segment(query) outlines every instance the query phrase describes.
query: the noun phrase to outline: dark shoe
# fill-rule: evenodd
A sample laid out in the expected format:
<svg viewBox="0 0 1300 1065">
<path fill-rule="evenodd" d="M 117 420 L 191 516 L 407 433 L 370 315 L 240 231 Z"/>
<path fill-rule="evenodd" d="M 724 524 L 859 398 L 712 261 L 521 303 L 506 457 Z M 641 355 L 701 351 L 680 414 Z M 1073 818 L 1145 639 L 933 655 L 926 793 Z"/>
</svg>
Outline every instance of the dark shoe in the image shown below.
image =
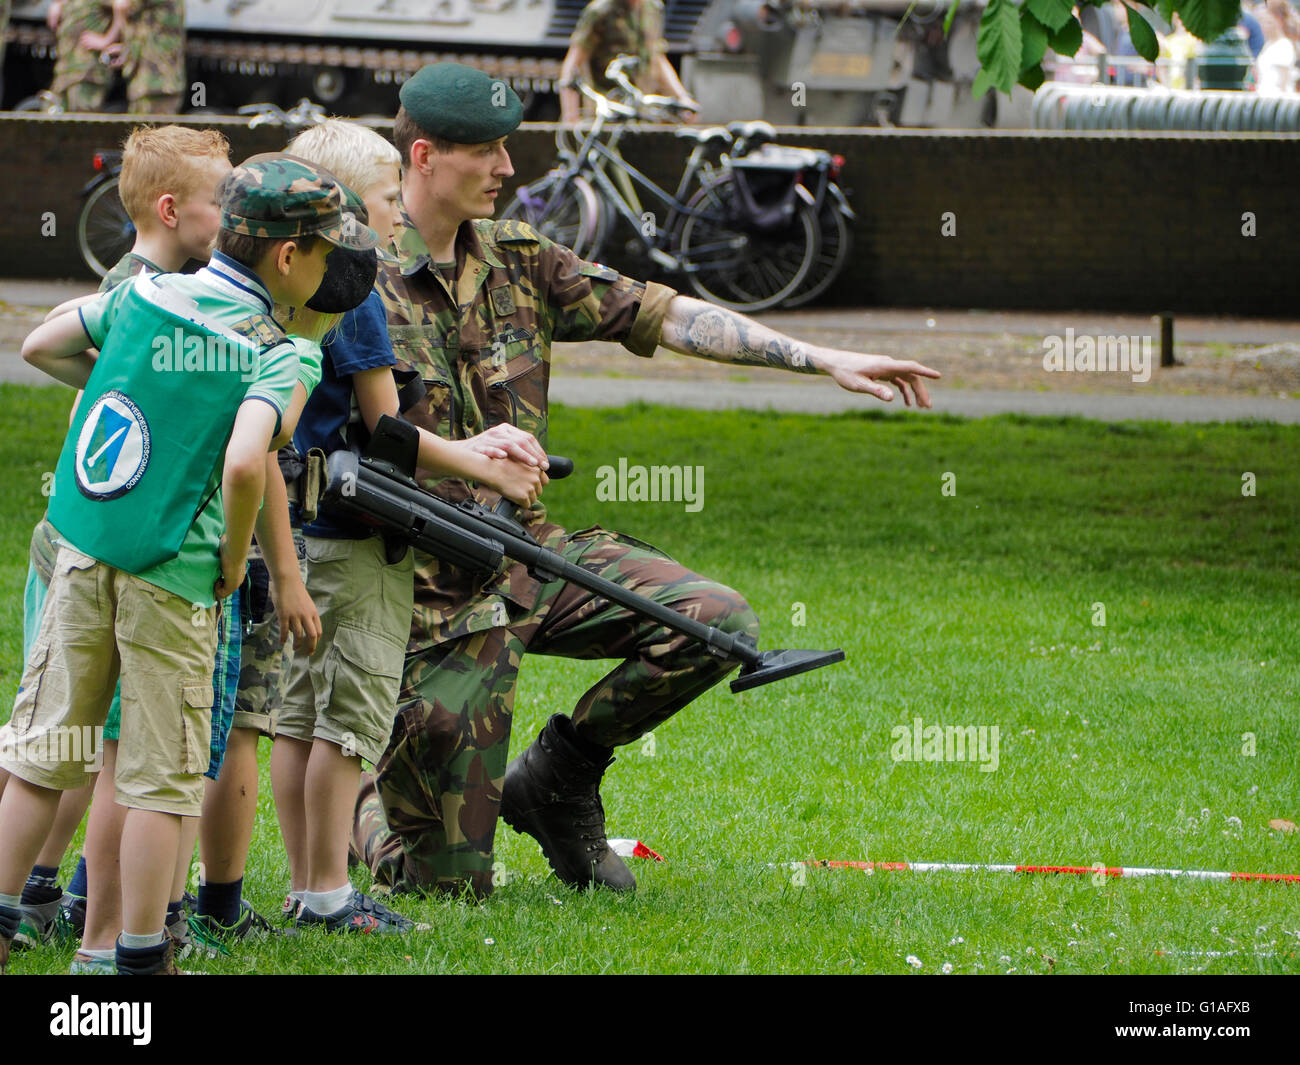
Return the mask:
<svg viewBox="0 0 1300 1065">
<path fill-rule="evenodd" d="M 60 942 L 74 943 L 80 941 L 84 933 L 86 913 L 86 898 L 65 892 L 61 899 L 56 935 Z"/>
<path fill-rule="evenodd" d="M 18 908 L 22 915 L 18 930 L 14 936 L 12 945 L 14 949 L 31 949 L 52 941 L 57 931 L 58 918 L 61 906 L 60 896 L 47 903 L 35 904 L 20 904 Z"/>
<path fill-rule="evenodd" d="M 267 919 L 258 914 L 247 900 L 240 900 L 240 918 L 231 926 L 226 926 L 210 915 L 194 915 L 187 920 L 190 937 L 194 944 L 207 952 L 209 958 L 230 954 L 230 948 L 236 941 L 248 939 L 260 939 L 272 936 L 293 936 L 297 934 L 293 929 L 282 929 L 274 927 Z"/>
<path fill-rule="evenodd" d="M 322 927 L 331 932 L 354 932 L 364 934 L 403 934 L 416 930 L 427 930 L 427 925 L 418 926 L 411 920 L 391 910 L 355 888 L 348 903 L 339 910 L 329 914 L 319 914 L 312 910 L 304 903 L 299 908 L 295 922 L 298 927 Z"/>
<path fill-rule="evenodd" d="M 603 806 L 598 791 L 603 773 L 614 760 L 593 761 L 579 749 L 571 719 L 558 713 L 550 719 L 535 742 L 507 767 L 502 796 L 501 816 L 513 830 L 534 837 L 560 881 L 581 890 L 594 884 L 620 892 L 635 891 L 635 878 L 624 862 L 610 850 L 606 837 Z"/>
<path fill-rule="evenodd" d="M 161 953 L 154 948 L 126 948 L 118 941 L 116 948 L 116 970 L 118 975 L 192 975 L 179 969 L 175 964 L 172 939 L 165 939 Z"/>
</svg>

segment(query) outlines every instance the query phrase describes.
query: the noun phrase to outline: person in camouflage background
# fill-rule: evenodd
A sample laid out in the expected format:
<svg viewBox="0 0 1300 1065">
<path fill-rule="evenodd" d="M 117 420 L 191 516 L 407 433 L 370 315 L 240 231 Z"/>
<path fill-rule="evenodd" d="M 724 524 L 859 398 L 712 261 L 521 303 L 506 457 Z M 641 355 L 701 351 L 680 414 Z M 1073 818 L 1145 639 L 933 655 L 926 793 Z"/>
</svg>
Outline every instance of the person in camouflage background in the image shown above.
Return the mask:
<svg viewBox="0 0 1300 1065">
<path fill-rule="evenodd" d="M 82 42 L 83 34 L 97 35 L 107 33 L 111 23 L 110 7 L 101 0 L 56 0 L 49 9 L 47 21 L 56 34 L 56 58 L 51 92 L 66 112 L 96 112 L 103 109 L 115 76 L 114 69 L 100 61 L 100 51 Z"/>
<path fill-rule="evenodd" d="M 491 892 L 497 816 L 537 839 L 559 879 L 572 886 L 633 890 L 636 880 L 607 844 L 598 785 L 616 747 L 631 742 L 671 716 L 737 667 L 690 641 L 564 582 L 538 582 L 516 563 L 485 580 L 417 552 L 415 606 L 397 719 L 388 748 L 358 795 L 351 852 L 393 890 L 439 890 L 485 896 Z M 402 224 L 378 282 L 399 367 L 416 369 L 426 382 L 427 396 L 405 415 L 412 423 L 456 440 L 505 421 L 547 442 L 550 351 L 553 341 L 613 339 L 637 355 L 651 357 L 659 344 L 703 358 L 832 375 L 842 387 L 890 400 L 889 380 L 924 407 L 930 404 L 921 378 L 939 375 L 916 363 L 804 345 L 736 314 L 585 261 L 518 222 L 473 221 L 492 215 L 502 182 L 513 174 L 504 140 L 520 121 L 523 106 L 507 85 L 457 63 L 427 66 L 404 84 L 393 137 L 404 158 Z M 757 636 L 757 620 L 740 594 L 691 572 L 646 543 L 596 527 L 572 533 L 548 521 L 540 502 L 521 517 L 535 539 L 571 561 L 725 631 Z M 523 754 L 507 765 L 517 671 L 526 652 L 622 661 L 581 697 L 571 717 L 556 713 Z M 460 480 L 435 480 L 420 476 L 443 499 L 496 505 L 497 495 Z"/>
<path fill-rule="evenodd" d="M 599 92 L 606 93 L 616 85 L 604 75 L 608 64 L 620 55 L 637 56 L 638 66 L 632 77 L 633 82 L 644 91 L 661 91 L 689 104 L 694 104 L 667 58 L 663 29 L 664 11 L 661 0 L 591 0 L 581 14 L 572 34 L 559 79 L 562 122 L 573 125 L 578 120 L 581 100 L 573 87 L 576 78 L 582 76 Z"/>
<path fill-rule="evenodd" d="M 126 81 L 129 112 L 143 114 L 173 114 L 179 112 L 185 87 L 184 22 L 184 0 L 111 0 L 112 19 L 107 29 L 101 32 L 90 31 L 82 34 L 78 45 L 97 51 L 113 68 L 120 69 Z"/>
<path fill-rule="evenodd" d="M 132 0 L 133 17 L 128 19 L 124 36 L 123 74 L 126 79 L 129 112 L 139 114 L 175 114 L 180 112 L 186 85 L 184 11 L 184 0 Z"/>
</svg>

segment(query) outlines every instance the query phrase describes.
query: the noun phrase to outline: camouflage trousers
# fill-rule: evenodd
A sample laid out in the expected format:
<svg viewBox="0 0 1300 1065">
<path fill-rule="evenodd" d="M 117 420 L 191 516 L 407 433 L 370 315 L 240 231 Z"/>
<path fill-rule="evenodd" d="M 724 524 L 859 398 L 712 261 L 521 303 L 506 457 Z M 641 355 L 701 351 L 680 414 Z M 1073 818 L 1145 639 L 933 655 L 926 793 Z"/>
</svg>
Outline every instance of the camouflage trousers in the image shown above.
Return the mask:
<svg viewBox="0 0 1300 1065">
<path fill-rule="evenodd" d="M 572 717 L 582 738 L 611 748 L 632 742 L 660 724 L 725 677 L 738 663 L 716 657 L 700 644 L 570 584 L 558 580 L 544 586 L 534 609 L 504 625 L 441 643 L 406 658 L 399 712 L 390 743 L 372 778 L 364 778 L 354 821 L 352 857 L 370 868 L 377 881 L 395 890 L 437 890 L 485 897 L 491 893 L 494 839 L 509 748 L 517 671 L 526 652 L 578 659 L 623 659 L 579 699 Z M 597 529 L 565 536 L 556 549 L 573 563 L 723 631 L 758 634 L 757 618 L 740 594 L 689 571 L 647 544 Z"/>
</svg>

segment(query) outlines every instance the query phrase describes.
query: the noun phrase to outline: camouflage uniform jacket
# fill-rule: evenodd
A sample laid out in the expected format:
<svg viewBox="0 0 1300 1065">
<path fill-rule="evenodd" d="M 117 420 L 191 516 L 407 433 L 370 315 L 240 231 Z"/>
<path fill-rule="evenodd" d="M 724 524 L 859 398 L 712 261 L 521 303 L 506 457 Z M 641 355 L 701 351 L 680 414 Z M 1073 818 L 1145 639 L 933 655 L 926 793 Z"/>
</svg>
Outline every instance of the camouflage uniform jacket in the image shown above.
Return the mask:
<svg viewBox="0 0 1300 1065">
<path fill-rule="evenodd" d="M 551 344 L 555 341 L 612 340 L 643 357 L 653 356 L 673 290 L 659 284 L 638 282 L 600 265 L 588 263 L 519 222 L 483 220 L 463 223 L 456 238 L 455 292 L 438 271 L 419 233 L 404 214 L 395 239 L 396 263 L 382 263 L 377 283 L 387 311 L 390 337 L 399 368 L 417 370 L 428 392 L 404 417 L 447 439 L 464 439 L 504 421 L 532 433 L 546 446 Z M 485 581 L 417 553 L 416 608 L 409 651 L 416 652 L 449 639 L 503 625 L 507 617 L 532 608 L 542 587 L 518 564 Z M 421 474 L 423 482 L 452 503 L 471 497 L 493 506 L 499 495 L 461 480 Z M 538 503 L 527 517 L 535 535 L 544 540 L 562 535 L 558 527 L 544 523 L 545 509 Z"/>
<path fill-rule="evenodd" d="M 604 72 L 609 63 L 621 54 L 638 56 L 640 65 L 632 80 L 644 88 L 651 68 L 652 61 L 667 50 L 663 34 L 664 12 L 661 0 L 643 0 L 633 7 L 627 0 L 592 0 L 582 12 L 571 38 L 571 43 L 578 45 L 590 54 L 590 71 L 592 84 L 600 91 L 605 92 L 614 85 L 605 78 Z"/>
</svg>

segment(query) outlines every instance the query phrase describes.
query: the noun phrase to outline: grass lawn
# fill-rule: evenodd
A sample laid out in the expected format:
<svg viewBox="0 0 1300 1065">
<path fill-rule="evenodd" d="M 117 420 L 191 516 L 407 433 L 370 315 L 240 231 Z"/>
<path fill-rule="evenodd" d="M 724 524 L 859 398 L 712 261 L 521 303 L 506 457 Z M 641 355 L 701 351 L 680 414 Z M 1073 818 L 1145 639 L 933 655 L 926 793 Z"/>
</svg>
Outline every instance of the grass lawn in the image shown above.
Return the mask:
<svg viewBox="0 0 1300 1065">
<path fill-rule="evenodd" d="M 631 408 L 616 411 L 554 410 L 551 447 L 576 459 L 578 474 L 547 491 L 554 517 L 574 530 L 597 522 L 638 536 L 747 595 L 764 622 L 763 646 L 843 647 L 847 663 L 735 696 L 721 686 L 644 740 L 621 751 L 602 788 L 611 836 L 639 837 L 668 861 L 634 861 L 640 887 L 634 898 L 571 895 L 553 879 L 533 841 L 500 827 L 501 887 L 486 906 L 404 898 L 398 908 L 433 927 L 403 940 L 363 941 L 314 935 L 245 947 L 232 957 L 188 963 L 211 972 L 835 972 L 1276 973 L 1300 971 L 1300 884 L 790 868 L 792 860 L 821 859 L 1133 866 L 1300 873 L 1300 835 L 1269 828 L 1271 818 L 1299 821 L 1300 611 L 1300 430 L 1269 425 L 1170 426 L 1006 417 L 977 421 L 877 413 L 830 417 Z M 18 682 L 27 537 L 43 506 L 42 473 L 53 468 L 68 400 L 66 390 L 0 386 L 8 427 L 0 444 L 6 491 L 0 503 L 0 702 L 6 715 Z M 515 750 L 601 674 L 601 665 L 530 658 L 521 676 Z M 704 504 L 598 501 L 598 467 L 627 463 L 704 467 Z M 245 892 L 262 912 L 278 912 L 288 875 L 271 804 L 264 743 L 261 811 Z M 898 760 L 900 738 L 928 725 L 985 727 L 983 760 Z M 71 954 L 51 949 L 18 957 L 14 972 L 62 972 Z"/>
</svg>

